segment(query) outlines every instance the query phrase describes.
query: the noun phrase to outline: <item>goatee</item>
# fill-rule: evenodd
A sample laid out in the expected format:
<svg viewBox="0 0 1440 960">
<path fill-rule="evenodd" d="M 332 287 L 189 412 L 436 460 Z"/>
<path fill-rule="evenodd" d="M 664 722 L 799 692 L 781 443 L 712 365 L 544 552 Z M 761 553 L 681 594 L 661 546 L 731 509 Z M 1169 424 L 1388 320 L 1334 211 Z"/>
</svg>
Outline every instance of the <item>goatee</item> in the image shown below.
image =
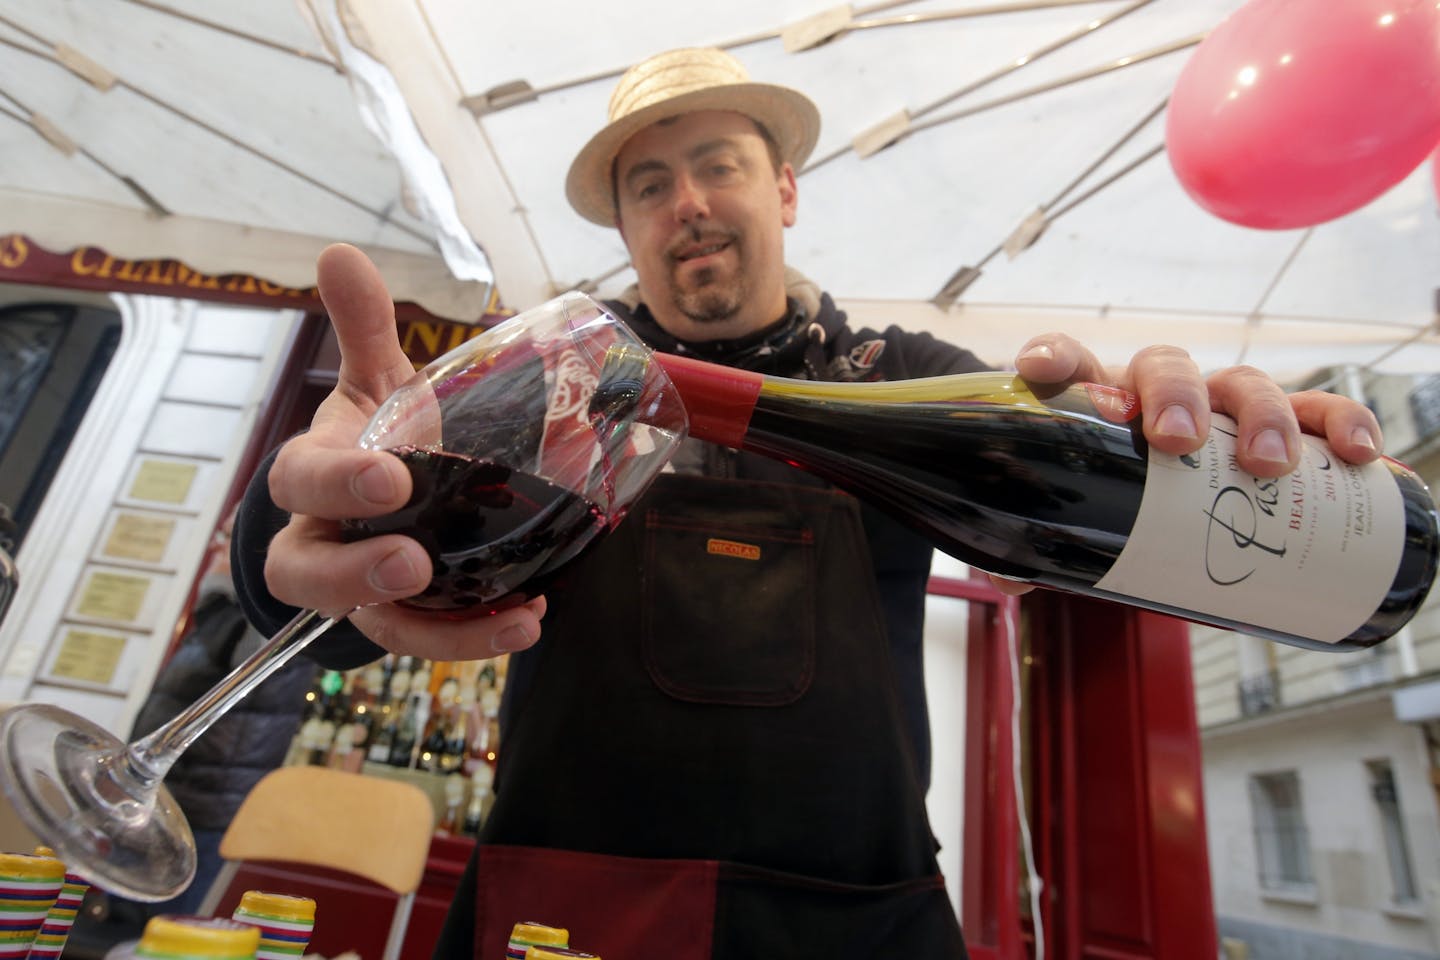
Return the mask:
<svg viewBox="0 0 1440 960">
<path fill-rule="evenodd" d="M 718 322 L 730 319 L 739 311 L 745 299 L 743 285 L 739 278 L 727 282 L 716 280 L 715 271 L 707 269 L 698 273 L 694 278 L 692 289 L 683 289 L 677 282 L 672 282 L 672 296 L 677 307 L 688 318 L 698 323 Z"/>
<path fill-rule="evenodd" d="M 671 299 L 681 313 L 696 323 L 710 323 L 729 320 L 739 312 L 747 297 L 747 286 L 742 272 L 738 270 L 734 276 L 726 277 L 716 268 L 707 267 L 694 271 L 690 276 L 688 284 L 682 286 L 678 274 L 679 264 L 675 262 L 669 275 Z M 704 231 L 692 228 L 687 237 L 674 245 L 702 243 L 708 241 L 724 241 L 735 253 L 738 261 L 743 261 L 739 235 L 733 231 Z"/>
</svg>

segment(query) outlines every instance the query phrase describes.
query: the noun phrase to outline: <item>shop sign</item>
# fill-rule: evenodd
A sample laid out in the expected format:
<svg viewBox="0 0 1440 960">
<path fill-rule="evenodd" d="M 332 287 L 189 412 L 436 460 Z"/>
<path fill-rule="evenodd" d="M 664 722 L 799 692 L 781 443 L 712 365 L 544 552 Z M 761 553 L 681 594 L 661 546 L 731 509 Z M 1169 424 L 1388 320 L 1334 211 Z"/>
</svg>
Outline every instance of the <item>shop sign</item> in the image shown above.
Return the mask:
<svg viewBox="0 0 1440 960">
<path fill-rule="evenodd" d="M 64 255 L 41 248 L 23 234 L 0 234 L 0 281 L 129 293 L 181 297 L 324 312 L 316 288 L 291 288 L 245 274 L 207 275 L 173 259 L 120 259 L 94 246 L 81 246 Z M 407 302 L 396 306 L 397 326 L 403 349 L 418 369 L 514 313 L 497 307 L 485 313 L 476 324 L 441 319 Z"/>
<path fill-rule="evenodd" d="M 96 247 L 81 246 L 66 254 L 47 251 L 22 234 L 2 234 L 0 238 L 0 280 L 53 286 L 260 304 L 281 307 L 316 309 L 320 303 L 315 288 L 292 288 L 244 274 L 214 275 L 203 273 L 173 259 L 146 259 L 128 260 L 115 257 Z"/>
</svg>

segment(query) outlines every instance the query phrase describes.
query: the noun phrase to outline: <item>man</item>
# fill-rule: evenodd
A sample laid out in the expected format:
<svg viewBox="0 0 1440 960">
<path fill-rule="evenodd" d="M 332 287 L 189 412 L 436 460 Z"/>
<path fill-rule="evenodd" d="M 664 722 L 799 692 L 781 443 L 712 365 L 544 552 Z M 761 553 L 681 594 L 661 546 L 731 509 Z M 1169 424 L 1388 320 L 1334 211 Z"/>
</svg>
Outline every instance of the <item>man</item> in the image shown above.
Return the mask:
<svg viewBox="0 0 1440 960">
<path fill-rule="evenodd" d="M 575 944 L 606 956 L 727 957 L 788 956 L 963 956 L 964 948 L 937 869 L 923 802 L 929 755 L 917 659 L 930 545 L 827 485 L 775 461 L 692 442 L 617 530 L 544 597 L 475 622 L 439 621 L 390 604 L 425 587 L 431 564 L 419 544 L 394 536 L 341 544 L 338 520 L 386 513 L 404 504 L 411 482 L 397 458 L 356 449 L 353 442 L 372 411 L 412 370 L 396 341 L 390 301 L 373 267 L 353 249 L 335 246 L 320 257 L 317 280 L 343 349 L 340 384 L 317 412 L 311 431 L 280 449 L 267 488 L 289 521 L 267 546 L 265 487 L 254 488 L 237 543 L 237 576 L 252 616 L 273 627 L 287 612 L 278 602 L 353 613 L 351 623 L 380 647 L 446 660 L 514 652 L 496 804 L 436 955 L 498 956 L 512 922 L 528 918 L 569 926 Z M 620 228 L 639 284 L 613 307 L 656 348 L 787 376 L 826 379 L 896 379 L 980 369 L 973 355 L 924 335 L 851 330 L 831 300 L 784 265 L 783 232 L 798 216 L 796 172 L 818 136 L 817 110 L 798 92 L 750 81 L 740 64 L 719 50 L 675 50 L 635 66 L 617 84 L 608 124 L 579 154 L 567 179 L 567 196 L 584 217 Z M 1360 463 L 1378 455 L 1379 427 L 1364 406 L 1324 393 L 1289 396 L 1260 372 L 1238 367 L 1204 379 L 1179 348 L 1151 347 L 1113 374 L 1068 336 L 1037 336 L 1019 354 L 1018 371 L 1035 382 L 1110 381 L 1140 394 L 1150 444 L 1178 455 L 1199 448 L 1212 408 L 1238 418 L 1240 465 L 1259 475 L 1278 476 L 1297 464 L 1300 427 L 1326 436 L 1340 456 Z M 755 566 L 705 553 L 704 540 L 716 536 L 757 545 Z M 375 657 L 379 651 L 356 637 L 329 646 L 334 666 Z"/>
</svg>

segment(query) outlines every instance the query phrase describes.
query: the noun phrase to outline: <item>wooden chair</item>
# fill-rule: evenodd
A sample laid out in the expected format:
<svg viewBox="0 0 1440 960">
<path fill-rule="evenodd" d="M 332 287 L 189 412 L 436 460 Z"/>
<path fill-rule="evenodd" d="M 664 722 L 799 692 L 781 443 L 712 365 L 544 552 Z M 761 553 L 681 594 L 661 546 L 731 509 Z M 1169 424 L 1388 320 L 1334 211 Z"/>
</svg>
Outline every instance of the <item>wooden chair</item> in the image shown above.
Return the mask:
<svg viewBox="0 0 1440 960">
<path fill-rule="evenodd" d="M 425 792 L 410 784 L 312 766 L 279 768 L 263 777 L 249 793 L 222 838 L 220 852 L 226 861 L 201 906 L 201 915 L 212 915 L 229 887 L 242 861 L 266 861 L 317 866 L 352 873 L 399 895 L 382 960 L 398 959 L 416 894 L 422 878 L 433 832 L 434 810 Z"/>
</svg>

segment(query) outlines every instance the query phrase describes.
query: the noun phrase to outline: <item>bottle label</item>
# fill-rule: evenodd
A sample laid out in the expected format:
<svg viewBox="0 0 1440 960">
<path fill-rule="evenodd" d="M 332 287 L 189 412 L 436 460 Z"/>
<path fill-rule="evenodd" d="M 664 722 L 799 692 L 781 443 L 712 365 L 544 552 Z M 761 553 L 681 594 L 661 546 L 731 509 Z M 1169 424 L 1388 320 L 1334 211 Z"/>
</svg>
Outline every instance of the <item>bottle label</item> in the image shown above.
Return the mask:
<svg viewBox="0 0 1440 960">
<path fill-rule="evenodd" d="M 1236 461 L 1236 421 L 1215 413 L 1208 443 L 1193 455 L 1178 457 L 1151 450 L 1142 502 L 1129 540 L 1109 572 L 1096 585 L 1099 589 L 1331 643 L 1345 639 L 1371 619 L 1393 583 L 1403 550 L 1404 518 L 1402 496 L 1388 469 L 1378 461 L 1360 467 L 1340 461 L 1317 437 L 1303 437 L 1301 464 L 1294 473 L 1277 479 L 1254 478 L 1240 469 Z"/>
</svg>

